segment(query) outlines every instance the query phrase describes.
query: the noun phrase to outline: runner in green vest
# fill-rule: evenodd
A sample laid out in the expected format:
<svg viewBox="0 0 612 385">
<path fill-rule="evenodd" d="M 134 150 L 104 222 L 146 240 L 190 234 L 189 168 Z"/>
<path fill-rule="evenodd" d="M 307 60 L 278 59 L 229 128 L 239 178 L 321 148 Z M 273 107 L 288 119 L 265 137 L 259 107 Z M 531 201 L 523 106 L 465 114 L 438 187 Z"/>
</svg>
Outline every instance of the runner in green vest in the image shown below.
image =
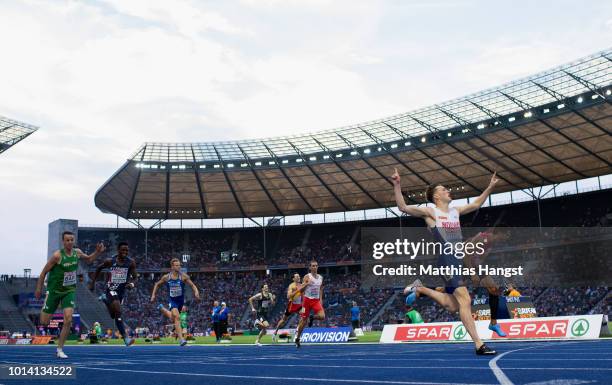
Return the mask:
<svg viewBox="0 0 612 385">
<path fill-rule="evenodd" d="M 35 294 L 36 299 L 40 299 L 45 278 L 48 274 L 46 297 L 40 317 L 40 321 L 41 325 L 48 325 L 52 315 L 60 304 L 63 309 L 63 326 L 58 341 L 58 345 L 56 355 L 59 358 L 69 358 L 63 351 L 63 347 L 71 328 L 73 311 L 75 304 L 75 296 L 77 280 L 76 275 L 79 259 L 84 259 L 87 263 L 91 263 L 101 254 L 105 251 L 105 246 L 101 243 L 96 244 L 96 251 L 88 256 L 79 249 L 74 247 L 74 233 L 65 230 L 62 235 L 63 249 L 55 251 L 44 267 L 38 279 Z"/>
<path fill-rule="evenodd" d="M 188 307 L 184 305 L 183 306 L 179 315 L 180 319 L 181 328 L 185 334 L 188 332 Z"/>
<path fill-rule="evenodd" d="M 419 323 L 424 323 L 424 322 L 419 312 L 411 306 L 407 305 L 406 307 L 405 320 L 406 323 L 416 324 Z"/>
</svg>

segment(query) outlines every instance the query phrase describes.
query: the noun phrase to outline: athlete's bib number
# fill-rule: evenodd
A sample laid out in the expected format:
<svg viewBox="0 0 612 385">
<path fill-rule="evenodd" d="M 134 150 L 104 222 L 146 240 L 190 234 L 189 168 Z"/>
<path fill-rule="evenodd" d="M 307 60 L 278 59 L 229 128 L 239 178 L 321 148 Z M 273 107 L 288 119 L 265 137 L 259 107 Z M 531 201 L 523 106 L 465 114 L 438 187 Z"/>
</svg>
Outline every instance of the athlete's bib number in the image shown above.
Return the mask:
<svg viewBox="0 0 612 385">
<path fill-rule="evenodd" d="M 178 297 L 182 295 L 182 290 L 181 286 L 171 286 L 170 289 L 170 297 Z"/>
<path fill-rule="evenodd" d="M 320 293 L 319 289 L 321 288 L 317 287 L 310 287 L 308 291 L 308 297 L 313 298 L 319 298 L 319 293 Z"/>
<path fill-rule="evenodd" d="M 111 283 L 118 284 L 122 284 L 126 282 L 127 280 L 127 269 L 123 268 L 124 269 L 115 269 L 111 270 Z"/>
<path fill-rule="evenodd" d="M 268 308 L 270 303 L 269 301 L 262 301 L 262 308 Z"/>
<path fill-rule="evenodd" d="M 71 271 L 73 272 L 65 272 L 64 275 L 63 286 L 69 286 L 76 285 L 76 271 Z"/>
</svg>

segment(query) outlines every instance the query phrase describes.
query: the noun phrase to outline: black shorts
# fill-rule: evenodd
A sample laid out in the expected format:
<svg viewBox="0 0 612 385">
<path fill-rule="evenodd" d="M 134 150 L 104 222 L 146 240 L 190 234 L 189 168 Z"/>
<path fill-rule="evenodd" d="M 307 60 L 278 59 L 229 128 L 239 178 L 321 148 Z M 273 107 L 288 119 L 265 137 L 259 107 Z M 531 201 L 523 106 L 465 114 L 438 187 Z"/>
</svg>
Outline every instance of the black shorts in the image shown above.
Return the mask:
<svg viewBox="0 0 612 385">
<path fill-rule="evenodd" d="M 466 286 L 465 281 L 463 276 L 457 275 L 443 275 L 442 277 L 444 281 L 445 288 L 445 292 L 449 294 L 453 294 L 458 287 L 462 287 Z M 442 255 L 438 256 L 438 267 L 454 266 L 458 268 L 464 267 L 463 266 L 462 260 L 457 258 L 451 254 Z"/>
<path fill-rule="evenodd" d="M 360 323 L 359 320 L 352 320 L 351 322 L 353 330 L 354 329 L 356 329 L 360 327 Z"/>
<path fill-rule="evenodd" d="M 256 318 L 255 324 L 259 323 L 268 322 L 269 324 L 268 318 L 268 314 L 266 313 L 257 313 Z"/>
<path fill-rule="evenodd" d="M 125 292 L 125 289 L 110 290 L 108 287 L 105 292 L 104 302 L 108 305 L 115 301 L 119 301 L 121 304 L 123 301 L 124 296 Z"/>
</svg>

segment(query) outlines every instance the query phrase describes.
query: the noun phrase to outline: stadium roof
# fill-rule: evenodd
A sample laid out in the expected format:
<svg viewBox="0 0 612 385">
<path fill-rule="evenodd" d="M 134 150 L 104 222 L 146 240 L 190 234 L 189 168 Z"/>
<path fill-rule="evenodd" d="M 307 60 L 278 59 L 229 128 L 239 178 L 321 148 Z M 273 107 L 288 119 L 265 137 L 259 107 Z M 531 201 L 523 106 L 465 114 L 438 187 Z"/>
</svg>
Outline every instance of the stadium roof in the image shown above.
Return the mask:
<svg viewBox="0 0 612 385">
<path fill-rule="evenodd" d="M 37 127 L 13 120 L 0 116 L 0 153 L 2 153 L 37 130 Z"/>
<path fill-rule="evenodd" d="M 495 192 L 515 190 L 608 174 L 612 171 L 612 50 L 607 50 L 563 66 L 491 89 L 433 106 L 369 122 L 316 133 L 265 139 L 207 143 L 145 143 L 95 194 L 95 205 L 103 211 L 129 219 L 183 219 L 279 216 L 347 211 L 395 206 L 389 176 L 396 166 L 400 172 L 406 196 L 411 202 L 424 203 L 423 192 L 427 184 L 440 183 L 452 188 L 454 199 L 478 195 L 487 186 L 492 172 L 497 171 L 501 180 Z"/>
</svg>

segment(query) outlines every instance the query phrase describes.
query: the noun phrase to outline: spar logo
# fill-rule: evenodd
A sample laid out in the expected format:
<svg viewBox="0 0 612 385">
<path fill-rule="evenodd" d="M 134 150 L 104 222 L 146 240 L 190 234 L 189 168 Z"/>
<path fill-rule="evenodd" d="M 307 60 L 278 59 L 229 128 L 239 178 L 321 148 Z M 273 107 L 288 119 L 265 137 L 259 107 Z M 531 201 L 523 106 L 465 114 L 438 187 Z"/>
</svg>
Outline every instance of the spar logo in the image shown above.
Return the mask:
<svg viewBox="0 0 612 385">
<path fill-rule="evenodd" d="M 422 340 L 450 340 L 453 327 L 452 324 L 443 324 L 441 325 L 421 325 L 417 326 L 415 325 L 400 327 L 397 328 L 394 338 L 395 341 L 409 341 L 413 340 L 417 341 Z"/>
<path fill-rule="evenodd" d="M 465 327 L 462 325 L 458 325 L 455 329 L 453 333 L 453 338 L 456 340 L 461 340 L 465 338 L 467 334 L 466 331 Z"/>
<path fill-rule="evenodd" d="M 504 338 L 553 338 L 566 337 L 568 329 L 568 320 L 532 320 L 534 321 L 520 322 L 500 322 L 500 327 L 509 335 Z M 502 338 L 494 334 L 493 334 L 493 339 Z"/>
<path fill-rule="evenodd" d="M 305 329 L 301 337 L 301 342 L 306 343 L 335 343 L 348 342 L 350 336 L 351 328 L 309 328 Z"/>
<path fill-rule="evenodd" d="M 586 319 L 582 318 L 573 322 L 573 323 L 570 330 L 571 330 L 571 334 L 576 337 L 579 337 L 585 335 L 588 331 L 590 326 L 589 322 Z"/>
</svg>

